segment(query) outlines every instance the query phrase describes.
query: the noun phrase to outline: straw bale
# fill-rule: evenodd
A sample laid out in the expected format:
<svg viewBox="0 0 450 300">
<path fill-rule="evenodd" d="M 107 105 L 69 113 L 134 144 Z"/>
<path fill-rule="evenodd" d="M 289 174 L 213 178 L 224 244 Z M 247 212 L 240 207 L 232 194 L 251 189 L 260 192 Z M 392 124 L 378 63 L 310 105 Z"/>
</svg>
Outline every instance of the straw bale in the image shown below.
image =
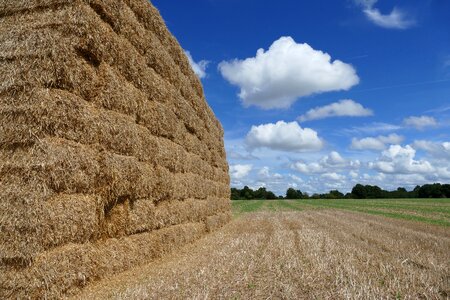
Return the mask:
<svg viewBox="0 0 450 300">
<path fill-rule="evenodd" d="M 58 139 L 43 139 L 33 147 L 0 152 L 3 162 L 0 169 L 1 181 L 5 183 L 13 183 L 22 184 L 25 186 L 35 184 L 46 188 L 57 193 L 61 192 L 70 193 L 92 194 L 98 191 L 93 185 L 98 183 L 100 178 L 101 166 L 97 160 L 97 155 L 96 151 L 87 147 L 76 143 Z"/>
<path fill-rule="evenodd" d="M 120 1 L 108 0 L 91 0 L 89 3 L 90 7 L 101 17 L 103 21 L 110 25 L 114 32 L 126 38 L 146 60 L 148 65 L 154 69 L 159 74 L 175 86 L 181 86 L 181 78 L 185 75 L 180 72 L 179 68 L 174 62 L 172 58 L 160 42 L 153 32 L 146 30 L 135 17 L 133 11 L 124 3 Z"/>
<path fill-rule="evenodd" d="M 173 251 L 185 244 L 199 238 L 206 230 L 205 223 L 188 223 L 146 233 L 138 234 L 118 239 L 108 239 L 97 243 L 71 244 L 43 253 L 37 256 L 34 263 L 30 268 L 18 270 L 1 270 L 0 281 L 0 297 L 4 299 L 9 297 L 20 298 L 46 298 L 55 299 L 75 293 L 84 286 L 89 283 L 154 259 Z"/>
<path fill-rule="evenodd" d="M 211 216 L 224 211 L 229 211 L 230 207 L 229 199 L 223 198 L 209 198 L 205 200 L 192 199 L 187 199 L 183 201 L 166 201 L 155 204 L 152 199 L 138 199 L 133 203 L 129 212 L 129 222 L 127 228 L 127 234 L 131 234 L 163 228 L 168 226 L 180 224 L 188 222 L 199 222 L 205 219 L 205 216 Z"/>
<path fill-rule="evenodd" d="M 87 144 L 99 144 L 107 149 L 123 155 L 133 155 L 140 158 L 149 157 L 148 153 L 156 148 L 156 142 L 147 129 L 136 124 L 132 118 L 122 114 L 104 110 L 99 110 L 92 104 L 72 94 L 62 90 L 48 89 L 40 89 L 29 95 L 24 94 L 14 97 L 14 101 L 0 108 L 0 114 L 6 123 L 1 125 L 0 129 L 4 137 L 3 144 L 11 144 L 22 143 L 31 144 L 46 136 L 52 136 Z"/>
<path fill-rule="evenodd" d="M 128 5 L 144 28 L 150 32 L 154 33 L 162 44 L 165 46 L 168 52 L 172 57 L 174 61 L 180 68 L 187 77 L 195 79 L 183 52 L 175 38 L 169 32 L 164 22 L 157 9 L 146 1 L 141 1 L 125 0 L 124 2 Z M 203 90 L 199 89 L 197 94 L 202 95 Z M 201 84 L 198 84 L 198 88 L 201 88 Z"/>
<path fill-rule="evenodd" d="M 200 155 L 188 152 L 184 150 L 184 147 L 167 139 L 160 138 L 158 141 L 157 153 L 155 153 L 155 160 L 161 165 L 167 168 L 174 173 L 192 173 L 203 176 L 204 178 L 223 183 L 228 184 L 229 182 L 228 169 L 224 170 L 213 166 Z"/>
<path fill-rule="evenodd" d="M 166 168 L 139 162 L 135 157 L 120 155 L 100 150 L 66 140 L 46 138 L 34 147 L 18 150 L 12 155 L 5 155 L 0 171 L 3 181 L 10 181 L 25 184 L 30 183 L 39 183 L 58 193 L 100 194 L 105 204 L 114 201 L 121 196 L 128 195 L 137 199 L 152 196 L 156 199 L 161 200 L 168 198 L 172 192 L 173 176 Z"/>
<path fill-rule="evenodd" d="M 31 11 L 38 10 L 42 10 L 47 8 L 51 8 L 56 9 L 61 6 L 68 3 L 72 2 L 74 0 L 17 0 L 13 1 L 5 0 L 0 0 L 0 17 L 2 17 L 19 13 L 25 13 Z"/>
<path fill-rule="evenodd" d="M 0 220 L 1 231 L 0 236 L 0 260 L 2 265 L 21 266 L 29 264 L 35 255 L 45 250 L 71 242 L 81 243 L 91 240 L 96 236 L 98 229 L 98 222 L 97 207 L 98 197 L 89 195 L 58 195 L 34 186 L 26 187 L 2 183 L 0 210 L 4 214 Z"/>
<path fill-rule="evenodd" d="M 228 168 L 225 157 L 222 127 L 205 101 L 200 81 L 194 74 L 182 49 L 168 31 L 157 10 L 146 0 L 20 0 L 14 1 L 0 0 L 0 200 L 0 298 L 57 298 L 70 294 L 88 283 L 144 262 L 193 240 L 225 223 L 230 213 Z"/>
<path fill-rule="evenodd" d="M 193 74 L 188 62 L 183 52 L 175 38 L 170 33 L 164 23 L 157 9 L 146 1 L 142 1 L 124 0 L 124 1 L 131 9 L 135 13 L 136 17 L 147 30 L 155 34 L 163 45 L 164 45 L 172 57 L 175 63 L 179 66 L 181 71 L 190 79 L 191 84 L 195 89 L 199 96 L 203 96 L 203 90 L 200 82 L 197 77 Z"/>
<path fill-rule="evenodd" d="M 174 80 L 180 80 L 186 77 L 180 75 L 177 69 L 171 69 L 176 68 L 175 61 L 183 65 L 184 73 L 189 73 L 188 77 L 192 79 L 201 87 L 197 78 L 193 76 L 188 64 L 187 60 L 184 56 L 184 53 L 178 51 L 177 57 L 175 60 L 168 58 L 165 50 L 158 39 L 151 39 L 154 34 L 150 31 L 143 29 L 141 25 L 132 20 L 132 12 L 119 2 L 103 1 L 87 1 L 91 7 L 97 8 L 96 13 L 110 24 L 111 22 L 115 22 L 119 25 L 113 27 L 116 31 L 119 29 L 123 31 L 122 35 L 126 36 L 128 40 L 131 40 L 134 47 L 139 47 L 147 53 L 149 48 L 155 48 L 156 53 L 150 52 L 145 56 L 151 58 L 158 57 L 159 59 L 154 63 L 160 65 L 160 69 L 164 70 L 165 74 L 177 74 L 178 76 L 172 76 Z M 79 17 L 74 10 L 74 5 L 65 7 L 61 10 L 64 14 L 51 18 L 53 11 L 45 11 L 39 10 L 37 15 L 34 19 L 41 21 L 40 24 L 30 24 L 30 20 L 24 19 L 24 16 L 28 18 L 32 18 L 33 14 L 22 14 L 18 16 L 14 15 L 11 18 L 14 23 L 27 23 L 27 27 L 43 27 L 56 24 L 67 25 L 68 20 L 77 20 L 76 24 L 81 24 L 87 21 Z M 208 108 L 203 99 L 202 93 L 199 93 L 200 101 L 196 101 L 203 105 L 200 114 Z M 109 9 L 109 12 L 116 13 L 114 16 L 119 18 L 117 19 L 111 17 L 105 16 L 106 11 L 105 8 L 109 8 L 113 5 L 113 9 Z M 175 84 L 175 86 L 181 86 L 182 89 L 189 89 L 190 84 Z M 140 31 L 139 38 L 133 39 L 132 31 Z M 75 1 L 60 1 L 69 5 Z M 157 44 L 152 47 L 146 45 L 147 40 L 150 44 Z M 84 18 L 88 18 L 89 14 L 84 14 Z M 173 40 L 170 46 L 173 49 Z M 132 29 L 127 30 L 131 25 Z M 71 15 L 67 11 L 73 12 Z M 41 22 L 46 19 L 47 22 Z M 41 7 L 45 7 L 44 3 Z M 172 70 L 174 72 L 167 72 Z M 212 122 L 213 124 L 218 122 Z"/>
<path fill-rule="evenodd" d="M 114 67 L 104 63 L 101 63 L 98 68 L 98 75 L 102 80 L 102 84 L 99 88 L 96 98 L 90 99 L 96 106 L 120 113 L 123 113 L 135 118 L 138 124 L 140 116 L 146 108 L 150 100 L 145 93 L 138 89 L 131 83 L 126 80 Z"/>
<path fill-rule="evenodd" d="M 204 175 L 210 179 L 214 178 L 212 174 L 206 170 L 209 164 L 201 161 L 198 157 L 205 157 L 207 152 L 213 152 L 204 145 L 197 146 L 201 142 L 190 134 L 184 134 L 191 143 L 187 147 L 198 156 L 188 154 L 178 145 L 164 139 L 156 139 L 150 135 L 148 130 L 134 123 L 132 119 L 123 115 L 108 111 L 98 111 L 94 105 L 74 95 L 61 90 L 36 90 L 32 95 L 25 94 L 14 97 L 9 101 L 5 98 L 6 105 L 0 108 L 0 114 L 7 124 L 0 124 L 0 131 L 4 139 L 0 145 L 17 144 L 31 144 L 48 135 L 80 142 L 84 144 L 99 144 L 109 150 L 122 155 L 132 155 L 143 161 L 160 162 L 166 158 L 167 167 L 176 172 L 192 171 L 194 173 Z M 70 128 L 66 129 L 68 124 L 73 124 Z M 167 124 L 174 123 L 167 119 Z M 175 163 L 178 167 L 170 165 Z M 159 122 L 154 122 L 156 127 Z M 187 163 L 190 168 L 185 167 Z M 186 156 L 190 157 L 185 160 Z"/>
<path fill-rule="evenodd" d="M 152 52 L 149 52 L 152 47 L 152 44 L 146 44 L 145 41 L 152 36 L 151 32 L 141 33 L 141 36 L 145 34 L 146 39 L 134 42 L 129 40 L 133 34 L 126 31 L 127 25 L 129 27 L 132 22 L 124 22 L 124 24 L 119 22 L 124 18 L 124 14 L 130 15 L 126 9 L 118 9 L 117 6 L 121 7 L 121 4 L 117 5 L 117 2 L 104 1 L 97 1 L 89 3 L 96 8 L 96 11 L 103 20 L 107 19 L 109 25 L 111 30 L 116 30 L 120 35 L 120 30 L 125 30 L 125 33 L 117 37 L 118 44 L 127 44 L 131 43 L 134 47 L 132 48 L 138 52 L 133 51 L 133 56 L 139 57 L 143 50 L 147 51 L 146 57 L 158 58 L 157 62 L 149 66 L 164 78 L 168 80 L 175 93 L 177 89 L 180 89 L 181 95 L 188 100 L 195 108 L 196 113 L 201 115 L 203 120 L 209 120 L 214 118 L 211 112 L 207 119 L 204 115 L 204 111 L 210 111 L 206 104 L 202 95 L 194 95 L 190 89 L 191 85 L 185 81 L 185 77 L 181 74 L 177 74 L 178 71 L 176 67 L 172 67 L 173 65 L 172 61 L 166 56 L 166 53 L 161 46 L 153 46 L 156 47 Z M 133 28 L 129 31 L 136 31 L 140 24 L 134 24 Z M 107 28 L 103 28 L 104 33 L 108 33 L 112 35 Z M 198 82 L 198 79 L 190 72 L 190 76 Z M 218 122 L 208 122 L 208 124 L 218 125 Z M 186 58 L 183 53 L 183 60 L 187 62 Z M 200 106 L 195 106 L 196 103 L 201 105 Z M 111 13 L 111 11 L 116 12 L 116 14 Z M 180 80 L 185 82 L 177 82 Z M 114 8 L 110 9 L 112 5 Z M 141 48 L 141 53 L 139 51 Z"/>
<path fill-rule="evenodd" d="M 202 176 L 191 173 L 181 173 L 174 176 L 173 193 L 172 197 L 175 199 L 181 200 L 189 198 L 206 199 L 208 195 L 219 197 L 227 197 L 227 191 L 229 188 L 229 186 L 225 184 L 203 178 Z"/>
<path fill-rule="evenodd" d="M 113 58 L 113 52 L 109 51 L 102 51 L 102 49 L 96 49 L 96 45 L 101 44 L 94 37 L 92 41 L 84 42 L 80 40 L 76 55 L 71 55 L 71 50 L 66 48 L 52 53 L 52 59 L 32 59 L 32 61 L 18 62 L 6 69 L 9 70 L 19 70 L 22 68 L 27 68 L 27 76 L 20 81 L 11 83 L 7 86 L 31 84 L 30 79 L 45 86 L 68 87 L 74 92 L 82 96 L 87 99 L 95 99 L 96 93 L 99 93 L 99 85 L 103 83 L 104 78 L 99 78 L 97 68 L 100 66 L 103 59 L 110 60 L 117 59 L 117 55 Z M 212 142 L 205 138 L 205 126 L 203 121 L 195 117 L 196 111 L 190 111 L 190 107 L 182 98 L 173 103 L 175 103 L 174 109 L 179 118 L 184 118 L 186 128 L 196 135 L 211 147 L 217 143 Z M 75 66 L 81 54 L 86 60 L 82 65 Z M 35 41 L 43 41 L 38 34 L 34 39 L 30 38 L 25 45 L 31 44 L 30 40 Z M 117 42 L 125 49 L 127 41 L 116 39 Z M 171 89 L 172 98 L 177 98 L 175 88 Z M 9 78 L 15 78 L 11 74 L 5 73 L 4 79 Z M 45 42 L 55 44 L 54 39 L 49 38 Z M 99 33 L 99 35 L 112 34 L 104 28 L 105 32 Z M 48 72 L 42 72 L 42 65 L 47 66 Z M 59 66 L 57 71 L 55 71 L 55 65 Z M 4 84 L 8 83 L 8 80 L 3 80 Z M 138 53 L 136 53 L 136 59 L 138 59 Z M 92 64 L 97 65 L 95 69 Z M 157 100 L 161 101 L 162 96 Z M 70 76 L 66 75 L 71 72 Z"/>
<path fill-rule="evenodd" d="M 0 198 L 1 200 L 0 205 L 0 265 L 8 264 L 21 266 L 29 264 L 30 258 L 35 252 L 36 246 L 40 244 L 40 238 L 38 234 L 41 232 L 41 226 L 37 221 L 39 210 L 35 210 L 36 204 L 40 199 L 49 197 L 51 193 L 39 186 L 34 187 L 1 182 Z M 41 247 L 36 250 L 40 251 Z"/>
<path fill-rule="evenodd" d="M 79 18 L 68 18 L 66 14 L 70 11 L 73 14 L 77 14 L 77 11 L 73 9 L 74 0 L 17 0 L 13 1 L 5 0 L 0 0 L 0 24 L 2 24 L 2 31 L 6 25 L 12 26 L 13 25 L 23 27 L 31 27 L 44 24 L 49 21 L 59 21 L 58 24 L 63 24 L 70 21 L 75 21 Z M 22 23 L 13 22 L 19 19 Z M 37 14 L 41 14 L 40 18 L 36 18 Z M 58 16 L 59 20 L 54 17 Z"/>
<path fill-rule="evenodd" d="M 211 232 L 221 227 L 225 224 L 229 222 L 231 220 L 232 216 L 230 211 L 228 211 L 215 215 L 206 217 L 206 223 L 205 221 L 207 231 Z"/>
</svg>

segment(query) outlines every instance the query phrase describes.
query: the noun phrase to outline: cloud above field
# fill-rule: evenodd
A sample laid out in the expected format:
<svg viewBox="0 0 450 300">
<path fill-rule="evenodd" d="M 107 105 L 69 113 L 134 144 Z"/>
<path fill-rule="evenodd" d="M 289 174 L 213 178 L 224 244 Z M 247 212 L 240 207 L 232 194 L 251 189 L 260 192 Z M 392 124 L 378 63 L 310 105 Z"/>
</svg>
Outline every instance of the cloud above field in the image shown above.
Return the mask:
<svg viewBox="0 0 450 300">
<path fill-rule="evenodd" d="M 317 132 L 309 128 L 302 128 L 296 121 L 287 123 L 283 121 L 279 121 L 274 123 L 263 124 L 258 126 L 252 126 L 246 137 L 245 142 L 248 148 L 251 150 L 258 148 L 265 148 L 282 151 L 295 152 L 318 151 L 323 147 L 323 142 L 319 137 Z"/>
<path fill-rule="evenodd" d="M 210 62 L 206 60 L 202 60 L 198 62 L 195 62 L 190 52 L 190 51 L 185 50 L 185 53 L 192 68 L 195 74 L 201 79 L 205 78 L 206 76 L 206 69 L 209 63 Z"/>
<path fill-rule="evenodd" d="M 419 173 L 429 173 L 435 171 L 434 167 L 433 167 L 429 161 L 425 160 L 415 160 L 416 150 L 409 145 L 403 147 L 400 145 L 391 145 L 387 150 L 383 151 L 380 157 L 374 162 L 369 162 L 369 168 L 377 170 L 384 173 L 406 174 Z"/>
<path fill-rule="evenodd" d="M 339 60 L 332 60 L 330 55 L 319 50 L 314 49 L 306 43 L 296 43 L 292 37 L 282 37 L 272 43 L 267 51 L 259 49 L 254 57 L 224 61 L 219 64 L 219 70 L 224 78 L 232 84 L 240 88 L 239 96 L 245 106 L 253 105 L 263 109 L 286 108 L 290 107 L 298 98 L 314 94 L 332 91 L 347 90 L 360 82 L 354 67 Z"/>
<path fill-rule="evenodd" d="M 347 176 L 333 172 L 331 173 L 325 173 L 321 175 L 321 178 L 327 179 L 333 181 L 343 181 L 347 178 L 345 177 Z"/>
<path fill-rule="evenodd" d="M 299 122 L 303 122 L 313 120 L 322 119 L 332 117 L 361 117 L 374 115 L 373 114 L 372 110 L 364 107 L 360 104 L 350 99 L 344 99 L 337 102 L 332 103 L 328 105 L 311 109 L 306 113 L 298 117 Z"/>
<path fill-rule="evenodd" d="M 277 173 L 273 173 L 271 172 L 269 167 L 268 166 L 264 166 L 258 171 L 258 175 L 260 179 L 282 179 L 283 177 L 281 174 Z"/>
<path fill-rule="evenodd" d="M 450 142 L 435 142 L 424 140 L 417 140 L 413 142 L 413 147 L 418 150 L 422 150 L 425 151 L 430 154 L 433 158 L 438 159 L 449 160 L 450 162 Z"/>
<path fill-rule="evenodd" d="M 396 134 L 392 134 L 385 136 L 370 137 L 360 138 L 362 139 L 353 138 L 351 143 L 350 148 L 357 150 L 381 150 L 385 149 L 387 144 L 399 144 L 405 139 L 401 136 Z"/>
<path fill-rule="evenodd" d="M 354 160 L 344 159 L 337 151 L 332 151 L 317 161 L 310 162 L 298 161 L 291 164 L 290 167 L 291 169 L 304 174 L 314 174 L 333 173 L 337 171 L 341 171 L 349 169 L 358 169 L 361 164 L 359 160 Z"/>
<path fill-rule="evenodd" d="M 230 165 L 229 169 L 230 177 L 233 179 L 241 179 L 245 177 L 249 174 L 253 167 L 251 164 L 237 164 L 233 165 Z"/>
<path fill-rule="evenodd" d="M 361 6 L 364 13 L 369 21 L 370 21 L 378 26 L 389 29 L 407 29 L 415 25 L 416 21 L 403 10 L 396 7 L 395 6 L 389 14 L 384 14 L 380 12 L 380 10 L 374 7 L 378 0 L 355 0 L 355 3 Z"/>
<path fill-rule="evenodd" d="M 435 127 L 439 124 L 438 123 L 435 118 L 428 116 L 412 116 L 408 117 L 403 120 L 403 124 L 407 126 L 413 127 L 417 129 L 422 130 L 428 127 Z"/>
</svg>

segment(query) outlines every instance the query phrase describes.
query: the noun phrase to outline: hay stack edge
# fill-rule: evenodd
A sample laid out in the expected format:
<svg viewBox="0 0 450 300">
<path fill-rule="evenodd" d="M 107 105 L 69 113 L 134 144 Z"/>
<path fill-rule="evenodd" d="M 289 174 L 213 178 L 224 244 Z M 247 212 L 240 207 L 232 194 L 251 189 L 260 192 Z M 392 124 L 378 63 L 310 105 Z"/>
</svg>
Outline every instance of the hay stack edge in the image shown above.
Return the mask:
<svg viewBox="0 0 450 300">
<path fill-rule="evenodd" d="M 0 0 L 0 298 L 60 298 L 76 294 L 87 284 L 157 258 L 221 226 L 230 220 L 229 177 L 223 142 L 223 129 L 204 99 L 203 89 L 175 38 L 170 34 L 158 12 L 147 0 Z"/>
</svg>

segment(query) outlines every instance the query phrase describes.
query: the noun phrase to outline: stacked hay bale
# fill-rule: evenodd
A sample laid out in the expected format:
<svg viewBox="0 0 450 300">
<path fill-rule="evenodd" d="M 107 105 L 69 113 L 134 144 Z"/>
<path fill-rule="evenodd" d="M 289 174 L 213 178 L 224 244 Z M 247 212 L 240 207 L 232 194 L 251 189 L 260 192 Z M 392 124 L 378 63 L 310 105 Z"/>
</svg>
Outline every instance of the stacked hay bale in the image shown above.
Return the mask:
<svg viewBox="0 0 450 300">
<path fill-rule="evenodd" d="M 192 71 L 182 49 L 167 29 L 157 10 L 146 0 L 0 0 L 0 298 L 56 298 L 72 294 L 90 282 L 121 271 L 159 256 L 197 238 L 227 222 L 230 218 L 228 166 L 225 157 L 222 127 L 205 101 L 201 84 Z"/>
</svg>

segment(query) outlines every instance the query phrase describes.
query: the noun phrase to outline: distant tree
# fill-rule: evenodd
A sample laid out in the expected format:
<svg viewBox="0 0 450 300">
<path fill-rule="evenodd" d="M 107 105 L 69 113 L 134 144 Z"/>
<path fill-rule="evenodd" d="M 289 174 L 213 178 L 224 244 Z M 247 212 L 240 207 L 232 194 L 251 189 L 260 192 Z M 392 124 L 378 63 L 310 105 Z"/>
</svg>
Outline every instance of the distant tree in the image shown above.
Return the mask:
<svg viewBox="0 0 450 300">
<path fill-rule="evenodd" d="M 398 187 L 397 190 L 397 192 L 402 193 L 407 193 L 407 190 L 403 187 Z"/>
<path fill-rule="evenodd" d="M 412 196 L 410 197 L 417 198 L 419 197 L 419 191 L 421 187 L 422 186 L 417 185 L 416 186 L 413 190 L 412 192 Z"/>
<path fill-rule="evenodd" d="M 349 199 L 369 199 L 396 198 L 440 198 L 445 197 L 450 198 L 450 184 L 433 183 L 435 184 L 426 184 L 422 186 L 417 185 L 413 190 L 408 191 L 403 187 L 399 187 L 395 190 L 391 191 L 387 191 L 375 185 L 368 185 L 356 184 L 352 189 L 351 193 L 344 194 L 337 190 L 332 190 L 327 193 L 321 194 L 315 193 L 310 196 L 307 194 L 293 188 L 288 188 L 285 197 L 281 196 L 276 196 L 272 191 L 268 191 L 265 187 L 260 187 L 255 191 L 247 186 L 241 189 L 231 188 L 231 194 L 230 198 L 233 200 L 244 199 L 290 199 L 338 199 L 342 198 Z"/>
<path fill-rule="evenodd" d="M 237 200 L 241 199 L 240 196 L 240 191 L 236 188 L 231 188 L 231 200 Z"/>
<path fill-rule="evenodd" d="M 346 193 L 344 197 L 346 199 L 351 199 L 355 196 L 351 193 Z"/>
<path fill-rule="evenodd" d="M 387 192 L 383 190 L 379 187 L 378 186 L 366 185 L 364 186 L 360 184 L 358 184 L 353 187 L 352 192 L 354 198 L 359 199 L 365 199 L 369 198 L 374 199 L 382 198 L 386 197 L 387 193 Z"/>
<path fill-rule="evenodd" d="M 245 187 L 240 191 L 240 195 L 241 199 L 245 199 L 249 200 L 254 198 L 254 191 L 247 186 L 243 186 Z"/>
<path fill-rule="evenodd" d="M 269 199 L 275 199 L 279 198 L 271 191 L 268 191 L 265 187 L 261 187 L 259 188 L 255 191 L 247 186 L 245 186 L 241 189 L 235 188 L 231 188 L 231 197 L 230 195 L 231 200 L 241 200 L 262 199 L 260 200 Z"/>
<path fill-rule="evenodd" d="M 445 197 L 445 195 L 442 190 L 442 187 L 440 183 L 435 183 L 433 184 L 426 184 L 419 188 L 418 195 L 420 198 L 438 198 Z"/>
<path fill-rule="evenodd" d="M 327 194 L 329 194 L 329 198 L 332 199 L 340 199 L 344 198 L 344 194 L 340 192 L 337 190 L 332 190 Z"/>
<path fill-rule="evenodd" d="M 366 190 L 367 198 L 374 199 L 383 198 L 383 191 L 380 187 L 376 186 L 367 185 L 365 186 Z"/>
<path fill-rule="evenodd" d="M 364 186 L 360 184 L 356 184 L 353 188 L 351 192 L 354 198 L 359 199 L 363 199 L 367 198 L 367 192 Z"/>
<path fill-rule="evenodd" d="M 398 187 L 396 191 L 388 192 L 384 191 L 387 193 L 387 197 L 392 198 L 407 198 L 409 197 L 409 193 L 405 188 L 401 187 Z"/>
<path fill-rule="evenodd" d="M 265 187 L 260 187 L 258 190 L 254 191 L 253 195 L 254 197 L 254 199 L 266 199 L 267 197 L 266 198 L 267 194 L 267 191 Z"/>
<path fill-rule="evenodd" d="M 293 188 L 288 188 L 286 192 L 286 199 L 301 199 L 303 195 L 301 191 L 300 190 L 296 190 Z"/>
<path fill-rule="evenodd" d="M 450 198 L 450 184 L 443 184 L 441 187 L 442 195 L 447 198 Z"/>
<path fill-rule="evenodd" d="M 268 191 L 266 194 L 266 199 L 270 200 L 277 199 L 277 197 L 272 191 Z"/>
</svg>

